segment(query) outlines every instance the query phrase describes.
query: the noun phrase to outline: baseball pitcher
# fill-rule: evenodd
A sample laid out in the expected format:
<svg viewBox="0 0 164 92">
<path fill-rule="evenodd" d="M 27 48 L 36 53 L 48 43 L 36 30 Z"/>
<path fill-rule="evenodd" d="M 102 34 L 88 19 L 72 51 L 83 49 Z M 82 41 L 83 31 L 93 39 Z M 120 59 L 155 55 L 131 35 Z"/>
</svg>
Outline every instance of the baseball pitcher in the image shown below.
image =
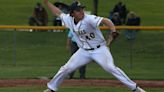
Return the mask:
<svg viewBox="0 0 164 92">
<path fill-rule="evenodd" d="M 47 83 L 48 89 L 47 89 L 43 92 L 56 92 L 66 76 L 73 71 L 78 68 L 92 61 L 92 60 L 96 62 L 98 64 L 105 70 L 110 73 L 114 76 L 124 84 L 130 89 L 134 92 L 145 92 L 144 90 L 137 86 L 137 84 L 130 79 L 128 77 L 120 68 L 116 67 L 114 63 L 113 58 L 107 45 L 109 45 L 112 41 L 114 39 L 118 36 L 118 33 L 116 32 L 114 24 L 109 19 L 93 15 L 89 15 L 84 13 L 84 10 L 85 6 L 84 6 L 78 2 L 73 2 L 70 6 L 70 13 L 68 14 L 64 14 L 60 9 L 56 7 L 47 0 L 44 0 L 45 5 L 46 4 L 53 14 L 61 18 L 65 26 L 69 28 L 72 32 L 75 37 L 77 43 L 79 47 L 79 50 L 74 54 L 71 57 L 65 65 L 61 67 L 57 73 L 50 82 Z M 112 32 L 109 35 L 107 40 L 106 42 L 101 32 L 98 27 L 101 24 L 103 24 L 109 27 Z"/>
</svg>

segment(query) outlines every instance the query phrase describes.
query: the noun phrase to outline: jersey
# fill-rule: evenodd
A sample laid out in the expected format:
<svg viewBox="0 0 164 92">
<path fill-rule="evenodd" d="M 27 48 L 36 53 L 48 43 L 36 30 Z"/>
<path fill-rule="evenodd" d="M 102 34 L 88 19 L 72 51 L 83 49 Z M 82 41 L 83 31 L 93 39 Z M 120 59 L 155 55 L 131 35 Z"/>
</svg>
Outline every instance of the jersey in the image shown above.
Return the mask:
<svg viewBox="0 0 164 92">
<path fill-rule="evenodd" d="M 76 24 L 74 22 L 74 18 L 72 17 L 68 14 L 61 13 L 60 17 L 62 20 L 65 26 L 69 28 L 72 32 L 75 38 L 76 42 L 80 48 L 86 49 L 95 48 L 98 46 L 105 45 L 106 43 L 106 42 L 99 28 L 98 27 L 100 24 L 103 18 L 101 17 L 97 17 L 99 16 L 85 14 L 83 19 Z"/>
</svg>

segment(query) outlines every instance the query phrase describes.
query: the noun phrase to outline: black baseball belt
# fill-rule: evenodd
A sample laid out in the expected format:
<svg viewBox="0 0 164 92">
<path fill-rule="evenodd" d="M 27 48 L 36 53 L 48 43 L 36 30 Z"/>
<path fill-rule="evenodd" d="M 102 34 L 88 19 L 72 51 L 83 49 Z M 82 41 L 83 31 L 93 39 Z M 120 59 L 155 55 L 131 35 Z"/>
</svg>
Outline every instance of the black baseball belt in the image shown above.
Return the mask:
<svg viewBox="0 0 164 92">
<path fill-rule="evenodd" d="M 94 50 L 101 47 L 101 45 L 97 45 L 96 48 L 92 48 L 86 49 L 84 50 L 91 51 L 89 50 Z"/>
</svg>

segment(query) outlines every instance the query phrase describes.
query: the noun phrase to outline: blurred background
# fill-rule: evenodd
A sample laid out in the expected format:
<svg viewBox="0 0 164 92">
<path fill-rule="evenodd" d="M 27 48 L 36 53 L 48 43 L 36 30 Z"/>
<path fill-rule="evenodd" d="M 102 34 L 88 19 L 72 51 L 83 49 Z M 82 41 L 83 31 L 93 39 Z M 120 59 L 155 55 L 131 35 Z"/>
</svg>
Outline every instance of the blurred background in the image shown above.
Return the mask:
<svg viewBox="0 0 164 92">
<path fill-rule="evenodd" d="M 111 12 L 116 4 L 121 1 L 122 2 L 124 3 L 129 11 L 133 11 L 137 13 L 137 15 L 141 16 L 142 18 L 142 24 L 145 25 L 153 26 L 158 25 L 163 25 L 163 23 L 164 19 L 162 17 L 164 14 L 162 9 L 164 8 L 163 4 L 163 0 L 150 1 L 148 0 L 142 0 L 137 1 L 133 0 L 98 0 L 98 14 L 99 16 L 108 17 L 110 12 Z M 1 13 L 0 11 L 1 18 L 0 16 L 1 25 L 15 25 L 27 25 L 29 16 L 32 14 L 33 10 L 37 3 L 38 2 L 42 3 L 42 0 L 23 0 L 25 1 L 19 0 L 13 0 L 15 1 L 7 0 L 0 0 L 0 5 L 1 3 L 0 9 Z M 81 3 L 85 5 L 86 5 L 86 10 L 89 11 L 94 11 L 93 6 L 93 1 L 95 0 L 80 0 Z M 70 4 L 71 4 L 73 0 L 49 0 L 53 3 L 55 3 L 55 1 L 59 1 L 69 5 Z M 48 14 L 50 18 L 51 21 L 52 19 L 53 15 L 48 11 Z M 51 24 L 52 23 L 48 24 L 51 25 Z"/>
</svg>

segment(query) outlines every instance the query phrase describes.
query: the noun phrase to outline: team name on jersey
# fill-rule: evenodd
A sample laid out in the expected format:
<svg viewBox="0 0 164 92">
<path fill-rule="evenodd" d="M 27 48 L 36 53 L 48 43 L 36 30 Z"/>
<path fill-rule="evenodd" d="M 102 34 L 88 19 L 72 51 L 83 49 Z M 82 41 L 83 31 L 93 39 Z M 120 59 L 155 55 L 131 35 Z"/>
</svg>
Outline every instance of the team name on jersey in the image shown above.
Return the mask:
<svg viewBox="0 0 164 92">
<path fill-rule="evenodd" d="M 86 33 L 86 31 L 84 30 L 79 30 L 75 32 L 79 35 L 85 35 Z"/>
<path fill-rule="evenodd" d="M 75 34 L 82 35 L 79 37 L 83 37 L 88 40 L 91 40 L 95 38 L 95 34 L 91 32 L 90 34 L 90 32 L 88 33 L 84 30 L 80 30 L 75 32 L 77 33 Z"/>
</svg>

